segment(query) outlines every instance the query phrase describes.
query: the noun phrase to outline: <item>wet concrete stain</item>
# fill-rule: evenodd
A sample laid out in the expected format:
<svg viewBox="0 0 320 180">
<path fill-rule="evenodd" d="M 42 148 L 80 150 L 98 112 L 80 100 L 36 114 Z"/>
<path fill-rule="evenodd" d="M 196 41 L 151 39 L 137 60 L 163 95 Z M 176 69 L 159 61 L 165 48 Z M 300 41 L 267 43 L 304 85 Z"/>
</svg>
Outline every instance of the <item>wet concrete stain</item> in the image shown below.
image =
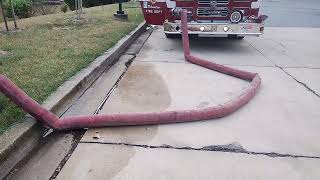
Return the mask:
<svg viewBox="0 0 320 180">
<path fill-rule="evenodd" d="M 134 147 L 122 148 L 119 152 L 119 149 L 115 147 L 112 147 L 112 150 L 110 154 L 110 158 L 108 163 L 108 167 L 105 169 L 109 169 L 107 170 L 106 171 L 106 177 L 109 177 L 106 179 L 110 179 L 117 175 L 119 172 L 129 164 L 129 160 L 136 154 L 136 151 Z"/>
<path fill-rule="evenodd" d="M 161 75 L 157 73 L 153 65 L 148 63 L 134 63 L 126 73 L 124 77 L 120 82 L 109 102 L 106 105 L 106 110 L 104 113 L 117 113 L 134 112 L 145 112 L 164 111 L 171 105 L 171 97 L 167 85 Z M 91 129 L 82 140 L 82 142 L 110 142 L 110 139 L 117 139 L 121 142 L 130 142 L 134 141 L 147 142 L 152 140 L 158 131 L 158 125 L 154 125 L 152 126 L 137 126 L 119 127 L 99 128 Z M 103 156 L 110 156 L 107 163 L 105 165 L 101 165 L 105 170 L 104 174 L 106 179 L 112 178 L 124 168 L 126 167 L 130 160 L 135 154 L 136 152 L 134 148 L 126 148 L 123 150 L 114 152 L 110 151 L 105 153 Z M 102 169 L 99 169 L 100 173 L 95 173 L 96 169 L 89 167 L 87 169 L 87 174 L 101 174 Z M 87 163 L 92 163 L 92 160 L 88 160 Z M 97 131 L 99 135 L 97 139 Z M 117 111 L 121 110 L 121 112 Z"/>
<path fill-rule="evenodd" d="M 167 85 L 161 75 L 157 73 L 152 64 L 146 63 L 134 63 L 126 73 L 106 105 L 105 106 L 102 113 L 115 113 L 138 112 L 155 112 L 164 111 L 171 105 L 171 97 Z M 92 129 L 86 133 L 86 134 L 81 141 L 100 142 L 110 142 L 110 139 L 117 139 L 123 142 L 139 141 L 143 142 L 147 142 L 153 139 L 153 137 L 158 133 L 158 128 L 157 124 L 152 126 L 136 126 L 120 127 L 98 128 Z M 95 138 L 98 131 L 99 135 L 99 138 Z"/>
<path fill-rule="evenodd" d="M 85 143 L 87 147 L 89 143 L 102 143 L 105 148 L 107 146 L 112 147 L 112 150 L 107 150 L 103 154 L 104 157 L 110 157 L 105 164 L 93 165 L 88 166 L 88 173 L 86 173 L 88 176 L 95 177 L 95 174 L 100 174 L 98 175 L 104 174 L 103 178 L 111 179 L 124 169 L 129 163 L 130 159 L 134 157 L 136 153 L 136 149 L 132 146 L 128 146 L 117 151 L 117 146 L 107 145 L 103 144 L 104 142 L 110 142 L 110 136 L 112 140 L 113 139 L 118 139 L 122 142 L 132 142 L 133 140 L 137 141 L 146 142 L 152 140 L 158 131 L 158 125 L 154 125 L 150 126 L 143 126 L 113 127 L 101 129 L 94 129 L 86 133 L 90 133 L 90 135 L 93 135 L 92 139 L 88 141 L 86 139 L 81 143 Z M 94 134 L 99 130 L 100 138 L 95 140 Z M 88 160 L 85 164 L 95 162 L 95 160 Z M 100 163 L 102 161 L 98 160 L 96 161 Z M 91 167 L 96 167 L 96 169 Z M 103 167 L 105 170 L 104 172 Z"/>
<path fill-rule="evenodd" d="M 204 102 L 200 102 L 198 106 L 196 107 L 200 109 L 207 107 L 209 104 L 209 102 L 208 101 L 202 101 Z"/>
<path fill-rule="evenodd" d="M 167 85 L 161 75 L 157 73 L 152 64 L 146 63 L 136 63 L 128 70 L 123 79 L 118 86 L 118 90 L 121 102 L 125 103 L 121 106 L 121 110 L 122 109 L 127 106 L 126 110 L 133 112 L 148 112 L 161 111 L 165 110 L 170 106 L 171 102 L 171 97 Z"/>
<path fill-rule="evenodd" d="M 142 49 L 141 49 L 139 54 L 138 55 L 138 59 L 142 61 L 144 60 L 148 60 L 150 57 L 149 53 L 150 53 L 152 48 L 151 47 L 148 43 L 145 43 Z"/>
<path fill-rule="evenodd" d="M 136 151 L 134 147 L 121 148 L 121 150 L 115 146 L 110 146 L 106 147 L 105 145 L 95 144 L 83 144 L 79 149 L 77 154 L 81 154 L 83 157 L 75 157 L 73 162 L 77 166 L 70 166 L 65 168 L 72 168 L 64 172 L 70 172 L 61 174 L 62 176 L 56 179 L 76 179 L 80 180 L 93 179 L 111 179 L 119 173 L 122 169 L 128 165 L 129 161 L 136 153 Z M 101 161 L 101 157 L 109 157 L 104 160 L 106 161 Z M 99 149 L 106 149 L 104 150 L 97 150 Z"/>
</svg>

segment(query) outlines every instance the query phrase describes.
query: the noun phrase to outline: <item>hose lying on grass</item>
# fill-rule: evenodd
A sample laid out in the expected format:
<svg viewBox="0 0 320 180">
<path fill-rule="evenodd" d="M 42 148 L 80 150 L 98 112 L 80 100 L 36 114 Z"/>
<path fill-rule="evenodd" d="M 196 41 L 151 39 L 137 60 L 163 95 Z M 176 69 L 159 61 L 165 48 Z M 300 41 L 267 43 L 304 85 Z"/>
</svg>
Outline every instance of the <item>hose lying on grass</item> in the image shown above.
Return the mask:
<svg viewBox="0 0 320 180">
<path fill-rule="evenodd" d="M 180 10 L 181 19 L 182 35 L 184 54 L 186 60 L 192 63 L 206 68 L 241 79 L 251 82 L 250 85 L 237 97 L 221 105 L 199 109 L 172 111 L 161 112 L 141 113 L 106 114 L 97 115 L 79 116 L 75 116 L 60 118 L 51 112 L 47 110 L 31 98 L 4 75 L 0 75 L 0 91 L 26 112 L 33 116 L 36 120 L 53 129 L 59 130 L 94 127 L 115 126 L 144 125 L 187 122 L 194 121 L 207 120 L 219 118 L 226 116 L 234 112 L 246 104 L 253 98 L 260 86 L 261 80 L 258 74 L 240 70 L 224 66 L 192 56 L 190 52 L 187 22 L 187 10 Z"/>
</svg>

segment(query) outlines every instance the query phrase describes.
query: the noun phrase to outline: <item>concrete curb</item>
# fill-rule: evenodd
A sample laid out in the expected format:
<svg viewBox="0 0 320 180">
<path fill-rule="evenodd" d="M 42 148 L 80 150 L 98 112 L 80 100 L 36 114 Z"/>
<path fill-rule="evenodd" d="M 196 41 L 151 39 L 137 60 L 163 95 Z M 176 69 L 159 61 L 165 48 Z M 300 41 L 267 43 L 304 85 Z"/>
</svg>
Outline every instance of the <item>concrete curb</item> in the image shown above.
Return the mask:
<svg viewBox="0 0 320 180">
<path fill-rule="evenodd" d="M 135 41 L 146 29 L 146 23 L 142 22 L 138 27 L 123 38 L 114 46 L 102 55 L 97 58 L 86 68 L 85 68 L 72 77 L 61 86 L 52 94 L 47 99 L 43 104 L 43 106 L 59 116 L 60 116 L 71 106 L 73 101 L 81 96 L 103 72 L 112 66 L 125 51 L 131 43 Z M 36 122 L 30 115 L 27 115 L 22 122 L 18 123 L 5 132 L 4 134 L 0 135 L 0 179 L 4 178 L 12 169 L 40 144 L 43 135 L 45 131 L 45 128 L 38 124 Z"/>
</svg>

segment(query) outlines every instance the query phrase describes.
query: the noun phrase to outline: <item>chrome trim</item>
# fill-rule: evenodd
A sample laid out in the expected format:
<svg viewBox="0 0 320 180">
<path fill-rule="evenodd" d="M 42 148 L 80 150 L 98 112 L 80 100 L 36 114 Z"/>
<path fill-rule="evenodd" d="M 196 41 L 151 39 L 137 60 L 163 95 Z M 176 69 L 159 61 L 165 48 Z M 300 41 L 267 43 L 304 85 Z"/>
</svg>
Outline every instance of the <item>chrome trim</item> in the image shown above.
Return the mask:
<svg viewBox="0 0 320 180">
<path fill-rule="evenodd" d="M 262 33 L 213 33 L 203 32 L 199 32 L 189 31 L 188 34 L 197 34 L 202 35 L 200 34 L 207 35 L 244 35 L 242 36 L 250 35 L 259 36 L 264 34 Z M 181 34 L 181 32 L 176 32 L 164 31 L 164 33 L 169 34 Z"/>
<path fill-rule="evenodd" d="M 228 15 L 228 8 L 226 7 L 217 7 L 213 10 L 215 11 L 221 12 L 221 14 L 217 15 L 210 14 L 210 12 L 205 12 L 207 11 L 211 11 L 212 9 L 209 7 L 198 7 L 197 10 L 197 15 L 200 17 L 227 17 Z"/>
<path fill-rule="evenodd" d="M 197 15 L 200 17 L 227 17 L 229 12 L 228 7 L 229 0 L 198 0 L 198 1 Z M 219 12 L 219 14 L 213 14 L 214 10 L 215 11 Z"/>
<path fill-rule="evenodd" d="M 229 2 L 229 0 L 212 0 L 213 1 L 217 2 L 218 5 L 227 5 Z M 211 0 L 198 0 L 198 4 L 201 5 L 210 5 L 211 1 Z"/>
<path fill-rule="evenodd" d="M 261 35 L 264 33 L 259 31 L 263 26 L 264 28 L 264 23 L 240 23 L 236 24 L 232 23 L 188 23 L 189 34 L 197 34 L 218 35 Z M 180 26 L 179 22 L 174 23 L 170 22 L 165 22 L 164 25 L 164 32 L 168 34 L 180 34 L 182 30 L 176 30 L 176 26 Z M 222 29 L 226 26 L 229 27 L 229 31 L 226 32 Z M 204 27 L 203 31 L 200 30 L 200 27 Z"/>
</svg>

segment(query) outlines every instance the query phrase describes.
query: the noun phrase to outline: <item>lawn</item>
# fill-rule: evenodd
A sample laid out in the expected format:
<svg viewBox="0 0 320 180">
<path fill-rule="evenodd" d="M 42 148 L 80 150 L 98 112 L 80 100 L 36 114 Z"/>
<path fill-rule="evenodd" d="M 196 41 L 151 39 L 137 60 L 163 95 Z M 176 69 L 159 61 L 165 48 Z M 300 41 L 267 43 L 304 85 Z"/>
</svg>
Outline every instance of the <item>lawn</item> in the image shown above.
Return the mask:
<svg viewBox="0 0 320 180">
<path fill-rule="evenodd" d="M 18 24 L 21 29 L 20 31 L 7 33 L 0 33 L 0 50 L 7 52 L 10 55 L 0 56 L 0 73 L 4 74 L 12 80 L 28 94 L 37 101 L 41 103 L 54 91 L 69 78 L 85 67 L 97 57 L 115 44 L 124 36 L 134 29 L 139 24 L 143 21 L 143 16 L 141 10 L 137 4 L 130 3 L 126 3 L 123 8 L 129 15 L 129 22 L 114 21 L 113 14 L 118 9 L 116 4 L 85 9 L 82 17 L 85 19 L 81 21 L 75 21 L 73 12 L 41 16 L 18 20 Z M 22 119 L 25 114 L 20 110 L 6 98 L 0 94 L 0 133 L 4 132 L 6 129 Z M 0 24 L 0 29 L 4 28 L 4 23 Z M 12 27 L 12 21 L 8 24 Z"/>
</svg>

